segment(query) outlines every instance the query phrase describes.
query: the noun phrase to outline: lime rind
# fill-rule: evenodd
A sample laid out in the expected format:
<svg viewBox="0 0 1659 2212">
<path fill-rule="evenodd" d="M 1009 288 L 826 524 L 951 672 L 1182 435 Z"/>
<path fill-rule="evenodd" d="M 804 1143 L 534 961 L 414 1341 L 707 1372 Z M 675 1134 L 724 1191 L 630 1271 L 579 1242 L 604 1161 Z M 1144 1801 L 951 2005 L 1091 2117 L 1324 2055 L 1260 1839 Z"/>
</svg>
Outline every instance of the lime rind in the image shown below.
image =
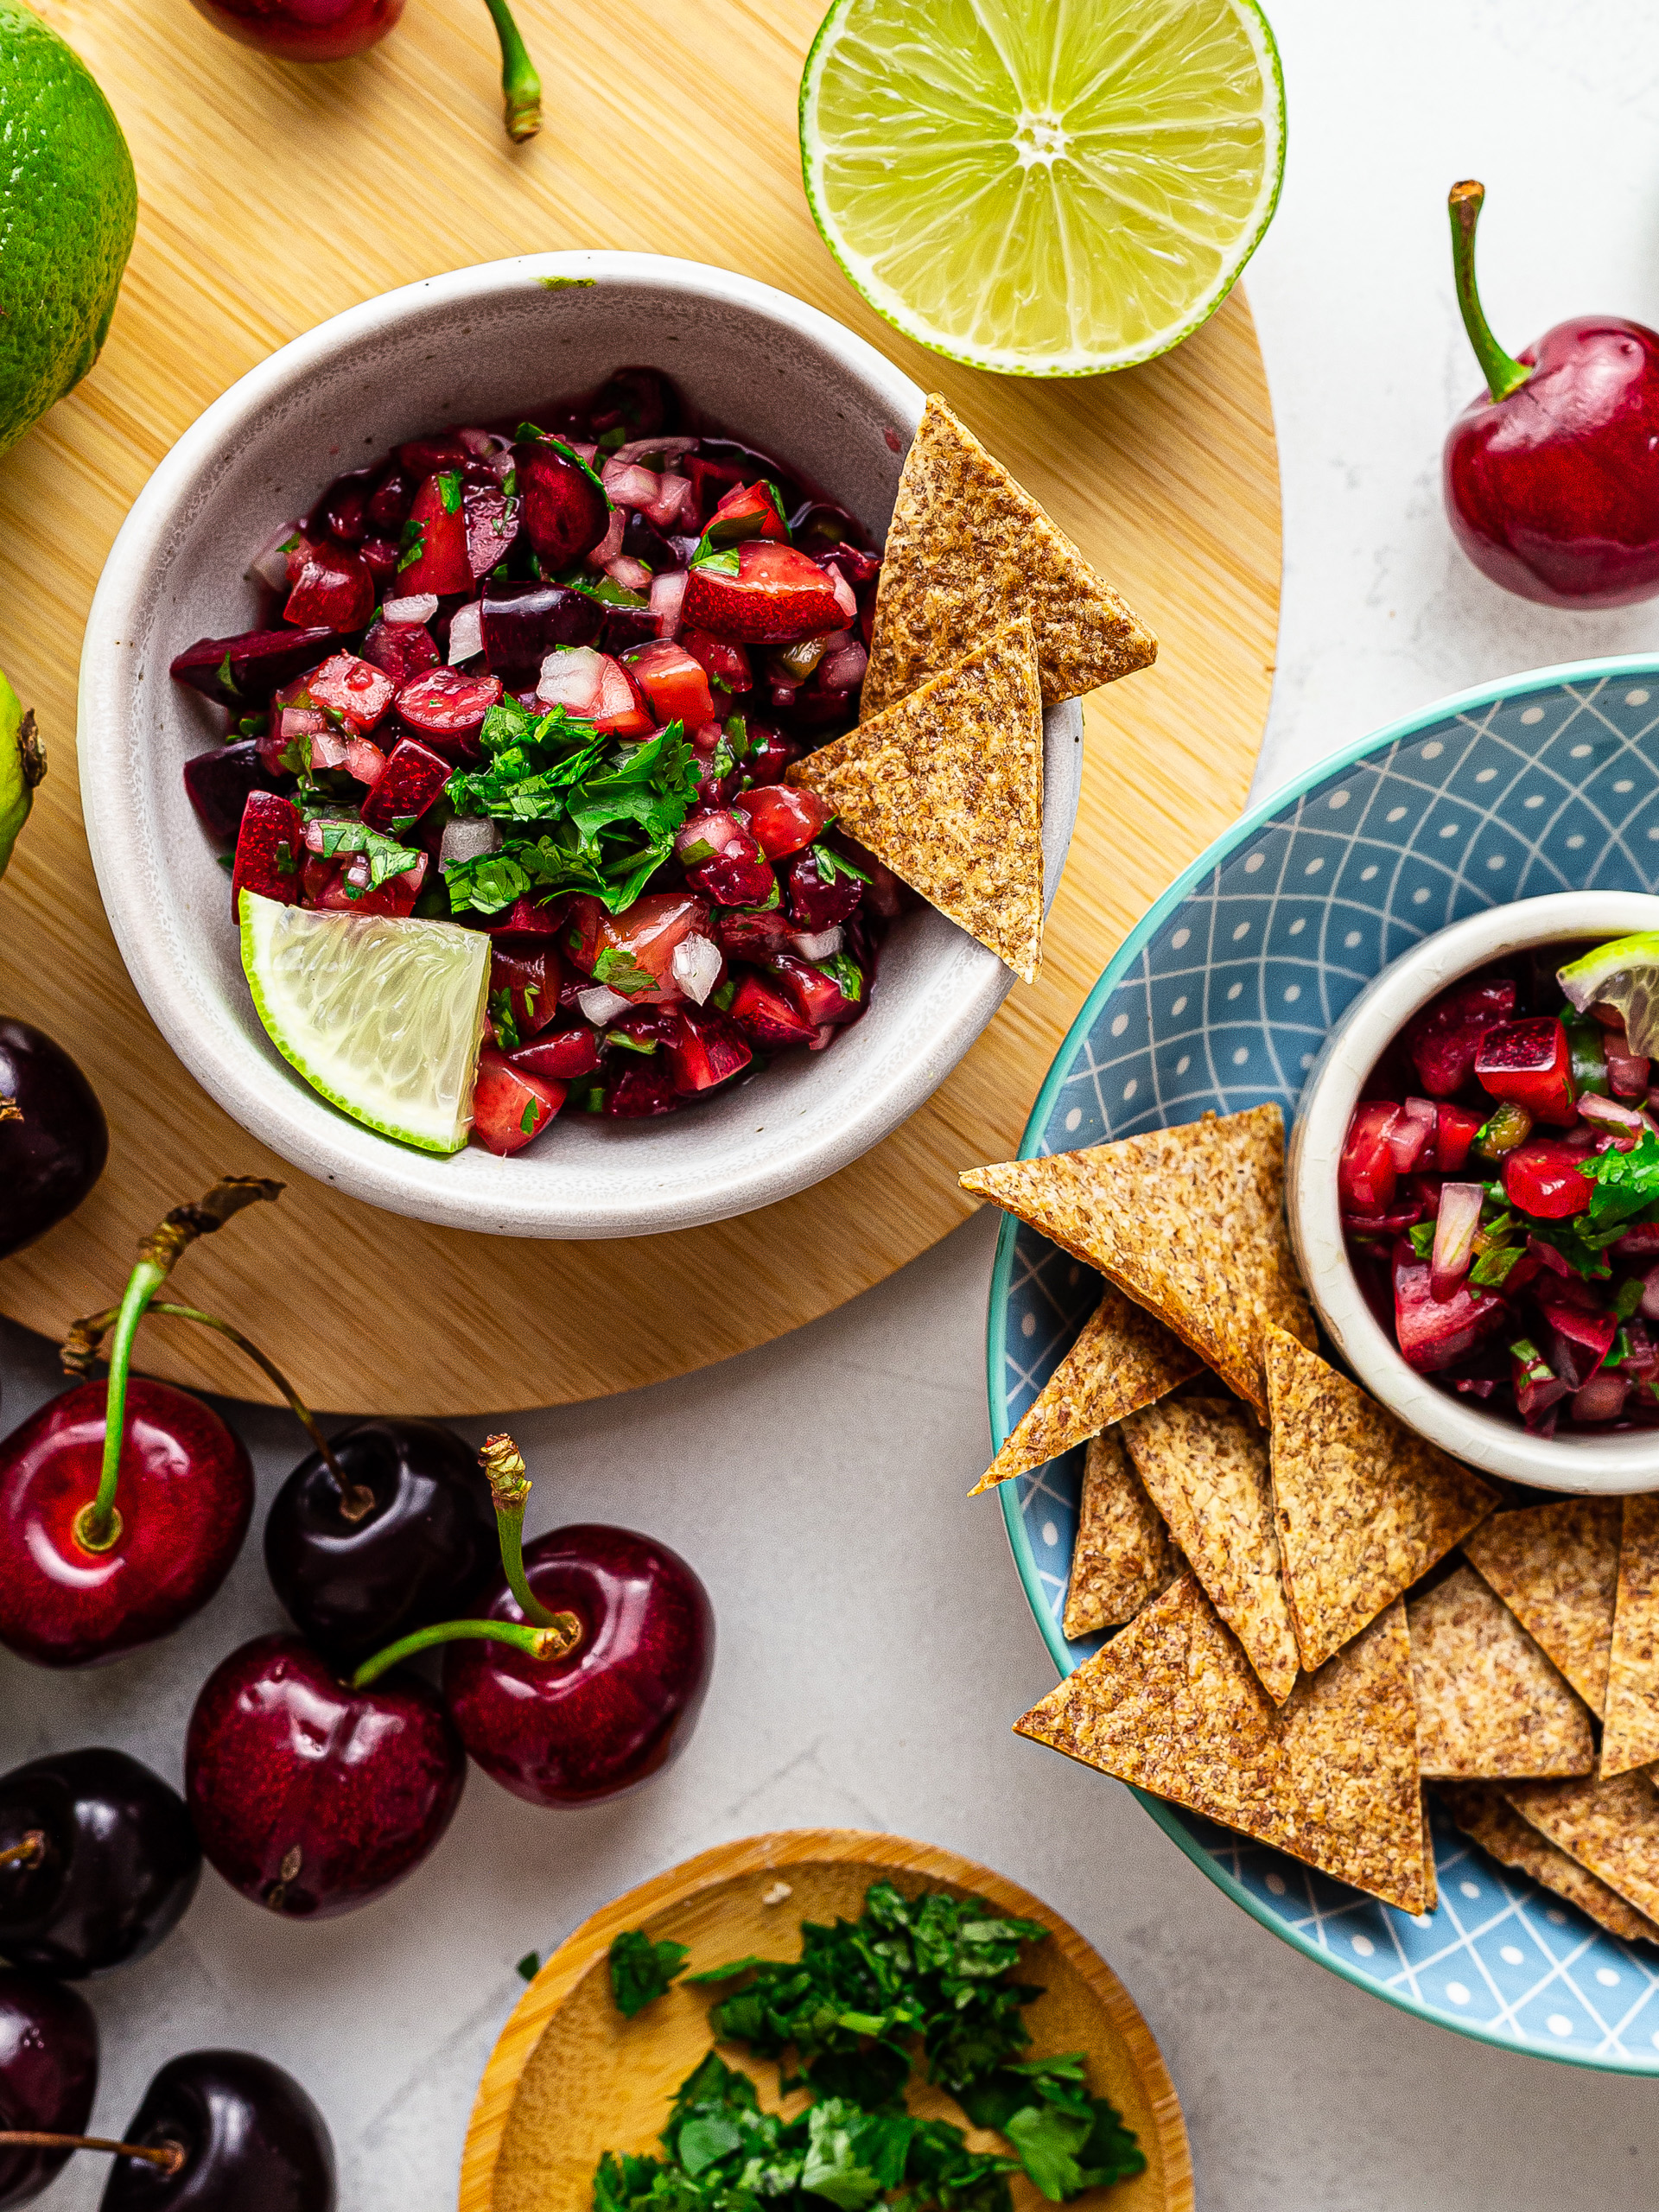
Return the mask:
<svg viewBox="0 0 1659 2212">
<path fill-rule="evenodd" d="M 1602 944 L 1557 972 L 1557 979 L 1571 1005 L 1580 1013 L 1586 1013 L 1594 1005 L 1607 1005 L 1624 1017 L 1630 1052 L 1643 1058 L 1659 1057 L 1659 932 L 1639 932 Z"/>
<path fill-rule="evenodd" d="M 243 890 L 240 939 L 243 965 L 259 1018 L 276 1048 L 322 1097 L 375 1132 L 427 1152 L 452 1154 L 466 1143 L 488 987 L 490 943 L 486 936 L 441 921 L 320 912 L 284 905 Z"/>
<path fill-rule="evenodd" d="M 1192 334 L 1221 305 L 1272 219 L 1282 180 L 1287 124 L 1282 71 L 1272 30 L 1255 0 L 836 0 L 817 34 L 802 76 L 799 111 L 804 185 L 812 217 L 843 275 L 880 315 L 928 348 L 976 369 L 1043 377 L 1094 375 L 1146 362 Z M 1098 312 L 1108 274 L 1121 326 L 1115 339 L 1077 338 L 1078 312 Z M 1185 34 L 1191 67 L 1160 85 L 1152 57 Z M 941 289 L 967 308 L 972 331 L 921 302 Z M 1233 186 L 1246 171 L 1254 180 L 1242 206 L 1226 188 L 1230 159 Z M 1080 86 L 1065 81 L 1084 52 L 1093 74 Z M 854 240 L 835 182 L 868 235 Z M 1122 76 L 1124 89 L 1113 119 L 1111 86 Z M 1063 165 L 1067 191 L 1053 189 Z"/>
</svg>

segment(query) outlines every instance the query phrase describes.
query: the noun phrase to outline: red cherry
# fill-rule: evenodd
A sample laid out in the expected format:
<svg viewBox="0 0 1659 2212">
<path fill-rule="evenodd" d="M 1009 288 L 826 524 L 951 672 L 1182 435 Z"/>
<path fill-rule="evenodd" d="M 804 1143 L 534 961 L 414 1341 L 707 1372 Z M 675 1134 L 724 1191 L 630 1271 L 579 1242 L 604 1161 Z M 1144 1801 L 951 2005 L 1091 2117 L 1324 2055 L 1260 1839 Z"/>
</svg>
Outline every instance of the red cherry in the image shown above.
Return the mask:
<svg viewBox="0 0 1659 2212">
<path fill-rule="evenodd" d="M 395 26 L 402 15 L 405 0 L 194 0 L 200 14 L 241 42 L 291 60 L 315 62 L 348 59 L 367 50 Z"/>
</svg>

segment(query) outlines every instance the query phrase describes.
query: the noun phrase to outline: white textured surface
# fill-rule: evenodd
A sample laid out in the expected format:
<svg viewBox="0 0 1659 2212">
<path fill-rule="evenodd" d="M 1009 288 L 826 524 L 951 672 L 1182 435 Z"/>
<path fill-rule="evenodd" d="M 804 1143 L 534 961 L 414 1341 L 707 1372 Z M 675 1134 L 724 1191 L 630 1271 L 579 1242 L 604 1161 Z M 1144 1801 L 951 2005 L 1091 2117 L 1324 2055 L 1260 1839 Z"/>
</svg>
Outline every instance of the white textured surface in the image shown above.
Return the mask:
<svg viewBox="0 0 1659 2212">
<path fill-rule="evenodd" d="M 209 1878 L 181 1933 L 152 1961 L 95 1991 L 108 2045 L 99 2121 L 118 2125 L 162 2056 L 208 2038 L 251 2044 L 293 2065 L 326 2106 L 340 2142 L 348 2212 L 436 2212 L 448 2206 L 472 2084 L 518 1987 L 511 1963 L 618 1891 L 709 1843 L 773 1825 L 843 1822 L 903 1829 L 973 1853 L 1033 1887 L 1081 1926 L 1122 1974 L 1164 2046 L 1188 2113 L 1205 2212 L 1634 2212 L 1650 2204 L 1659 2116 L 1651 2088 L 1496 2053 L 1401 2017 L 1292 1954 L 1215 1892 L 1116 1786 L 1012 1738 L 1007 1724 L 1053 1677 L 1015 1585 L 994 1502 L 963 1500 L 987 1452 L 982 1322 L 995 1224 L 980 1220 L 860 1303 L 776 1346 L 683 1383 L 519 1424 L 542 1478 L 531 1523 L 607 1516 L 645 1525 L 685 1549 L 710 1582 L 723 1637 L 702 1726 L 682 1766 L 646 1795 L 564 1820 L 537 1815 L 477 1779 L 439 1856 L 399 1894 L 357 1919 L 313 1930 L 270 1924 Z M 1491 191 L 1483 251 L 1490 314 L 1512 348 L 1565 314 L 1601 307 L 1659 321 L 1659 39 L 1640 0 L 1402 0 L 1386 13 L 1322 0 L 1272 0 L 1289 85 L 1291 156 L 1281 211 L 1249 279 L 1274 386 L 1286 494 L 1287 575 L 1281 671 L 1262 788 L 1436 693 L 1521 667 L 1655 642 L 1656 609 L 1575 619 L 1510 601 L 1469 570 L 1447 540 L 1439 512 L 1438 448 L 1446 420 L 1474 388 L 1446 281 L 1445 187 L 1478 174 Z M 54 1681 L 0 1656 L 0 1762 L 78 1740 L 123 1740 L 172 1774 L 193 1690 L 226 1648 L 276 1618 L 254 1541 L 219 1602 L 170 1645 L 103 1674 Z M 43 1351 L 0 1330 L 7 1427 L 55 1385 Z M 267 1494 L 296 1453 L 283 1421 L 242 1415 Z M 91 2162 L 43 2201 L 56 2212 L 91 2212 L 102 2180 Z"/>
</svg>

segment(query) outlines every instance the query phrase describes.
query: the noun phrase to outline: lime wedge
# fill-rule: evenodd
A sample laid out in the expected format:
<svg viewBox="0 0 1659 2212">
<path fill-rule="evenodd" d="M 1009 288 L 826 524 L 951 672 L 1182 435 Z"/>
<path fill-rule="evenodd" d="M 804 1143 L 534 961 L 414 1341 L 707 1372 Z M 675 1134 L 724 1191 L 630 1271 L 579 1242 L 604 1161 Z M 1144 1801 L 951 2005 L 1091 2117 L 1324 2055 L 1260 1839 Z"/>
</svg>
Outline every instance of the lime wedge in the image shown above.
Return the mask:
<svg viewBox="0 0 1659 2212">
<path fill-rule="evenodd" d="M 836 0 L 809 54 L 801 87 L 800 124 L 805 192 L 818 229 L 846 275 L 873 307 L 918 342 L 977 368 L 1043 376 L 1094 374 L 1147 360 L 1188 336 L 1220 304 L 1267 227 L 1279 193 L 1285 144 L 1284 88 L 1273 35 L 1255 0 Z"/>
<path fill-rule="evenodd" d="M 1570 1003 L 1581 1014 L 1598 1005 L 1606 1005 L 1623 1015 L 1631 1054 L 1646 1058 L 1659 1056 L 1659 932 L 1637 933 L 1604 944 L 1557 972 L 1557 979 Z"/>
<path fill-rule="evenodd" d="M 245 889 L 241 898 L 241 956 L 257 1010 L 276 1049 L 316 1090 L 350 1116 L 383 1134 L 430 1152 L 453 1153 L 466 1142 L 489 977 L 490 941 L 485 934 L 440 921 L 312 911 L 278 903 Z"/>
</svg>

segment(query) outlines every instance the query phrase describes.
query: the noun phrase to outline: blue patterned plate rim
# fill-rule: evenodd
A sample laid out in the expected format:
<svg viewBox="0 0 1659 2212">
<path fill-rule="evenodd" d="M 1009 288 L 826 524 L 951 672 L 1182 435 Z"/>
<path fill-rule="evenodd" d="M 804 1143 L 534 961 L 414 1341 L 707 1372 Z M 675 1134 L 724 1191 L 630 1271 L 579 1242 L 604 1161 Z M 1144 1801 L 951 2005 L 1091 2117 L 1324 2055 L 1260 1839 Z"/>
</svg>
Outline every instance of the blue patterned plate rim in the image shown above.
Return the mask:
<svg viewBox="0 0 1659 2212">
<path fill-rule="evenodd" d="M 1133 927 L 1086 998 L 1049 1068 L 1023 1131 L 1017 1158 L 1038 1157 L 1051 1111 L 1105 1002 L 1168 916 L 1243 844 L 1321 784 L 1437 722 L 1537 690 L 1627 677 L 1659 678 L 1659 655 L 1650 652 L 1546 666 L 1451 694 L 1396 719 L 1273 790 L 1182 872 Z M 1136 1788 L 1131 1792 L 1161 1829 L 1218 1889 L 1281 1941 L 1356 1986 L 1401 2010 L 1505 2051 L 1599 2072 L 1652 2077 L 1659 2061 L 1520 2042 L 1514 2035 L 1380 1983 L 1373 1974 L 1289 1925 L 1222 1865 L 1176 1808 Z M 1000 1451 L 1009 1432 L 1004 1379 L 1006 1325 L 1020 1223 L 1005 1214 L 995 1253 L 988 1309 L 987 1377 L 993 1449 Z M 1073 1670 L 1074 1662 L 1040 1590 L 1039 1575 L 1014 1480 L 1000 1486 L 1005 1533 L 1026 1599 L 1061 1679 Z"/>
</svg>

